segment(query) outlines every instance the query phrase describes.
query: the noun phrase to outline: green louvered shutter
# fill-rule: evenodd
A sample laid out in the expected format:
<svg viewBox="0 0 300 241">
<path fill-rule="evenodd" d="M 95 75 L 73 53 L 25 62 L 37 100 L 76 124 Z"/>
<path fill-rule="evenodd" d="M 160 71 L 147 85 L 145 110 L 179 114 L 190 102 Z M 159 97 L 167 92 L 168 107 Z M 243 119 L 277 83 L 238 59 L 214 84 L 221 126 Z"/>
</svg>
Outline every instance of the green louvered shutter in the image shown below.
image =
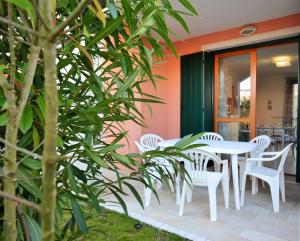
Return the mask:
<svg viewBox="0 0 300 241">
<path fill-rule="evenodd" d="M 212 81 L 213 59 L 213 55 L 206 53 L 200 52 L 181 57 L 181 136 L 184 136 L 188 134 L 195 134 L 204 131 L 211 131 L 213 128 L 213 94 L 212 87 L 213 89 Z"/>
</svg>

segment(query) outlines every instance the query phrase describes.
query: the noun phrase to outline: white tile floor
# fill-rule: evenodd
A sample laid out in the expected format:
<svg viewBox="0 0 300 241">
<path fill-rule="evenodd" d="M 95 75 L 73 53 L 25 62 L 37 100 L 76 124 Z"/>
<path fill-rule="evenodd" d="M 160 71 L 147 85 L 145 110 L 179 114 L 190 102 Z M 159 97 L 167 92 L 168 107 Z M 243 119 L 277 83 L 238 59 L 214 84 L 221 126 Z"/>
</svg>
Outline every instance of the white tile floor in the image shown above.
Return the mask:
<svg viewBox="0 0 300 241">
<path fill-rule="evenodd" d="M 210 222 L 209 216 L 208 193 L 206 188 L 200 188 L 196 187 L 193 193 L 193 201 L 185 206 L 183 217 L 178 217 L 178 207 L 175 202 L 175 194 L 171 193 L 165 188 L 159 191 L 160 205 L 153 195 L 150 206 L 143 210 L 132 194 L 125 198 L 129 211 L 129 215 L 144 222 L 165 230 L 176 233 L 192 240 L 233 241 L 300 241 L 300 185 L 286 181 L 286 203 L 280 203 L 280 213 L 273 213 L 271 198 L 268 187 L 264 188 L 260 186 L 258 195 L 252 196 L 248 188 L 245 199 L 245 206 L 238 212 L 234 207 L 232 186 L 230 192 L 230 208 L 226 209 L 224 205 L 222 192 L 219 187 L 217 194 L 218 206 L 217 205 L 218 218 L 217 222 Z M 143 189 L 142 185 L 138 183 L 133 183 L 142 196 L 143 194 Z M 120 211 L 120 208 L 111 206 L 110 208 Z M 108 172 L 105 174 L 111 177 L 111 173 Z M 250 182 L 246 185 L 250 188 Z"/>
</svg>

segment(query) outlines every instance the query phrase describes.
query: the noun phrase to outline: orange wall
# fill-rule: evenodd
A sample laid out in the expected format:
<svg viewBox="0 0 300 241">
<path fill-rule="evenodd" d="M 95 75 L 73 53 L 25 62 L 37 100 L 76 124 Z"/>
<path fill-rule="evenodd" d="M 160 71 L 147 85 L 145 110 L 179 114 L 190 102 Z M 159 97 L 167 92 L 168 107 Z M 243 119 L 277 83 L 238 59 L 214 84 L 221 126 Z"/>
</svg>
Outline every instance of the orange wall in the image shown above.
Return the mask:
<svg viewBox="0 0 300 241">
<path fill-rule="evenodd" d="M 175 57 L 169 57 L 164 62 L 155 67 L 154 72 L 163 76 L 168 79 L 159 82 L 155 91 L 150 84 L 145 84 L 143 89 L 147 92 L 156 95 L 163 99 L 166 104 L 162 105 L 152 105 L 152 115 L 149 114 L 148 108 L 144 105 L 142 105 L 142 111 L 146 118 L 147 128 L 142 128 L 141 132 L 142 134 L 149 133 L 155 133 L 160 135 L 164 138 L 175 138 L 180 136 L 180 58 L 176 59 Z M 240 27 L 234 28 L 189 39 L 184 41 L 176 42 L 175 46 L 180 56 L 183 55 L 201 51 L 201 47 L 205 44 L 209 44 L 223 41 L 236 39 L 241 37 L 239 33 Z M 296 26 L 300 26 L 300 13 L 267 21 L 256 23 L 257 31 L 255 34 L 259 34 Z"/>
</svg>

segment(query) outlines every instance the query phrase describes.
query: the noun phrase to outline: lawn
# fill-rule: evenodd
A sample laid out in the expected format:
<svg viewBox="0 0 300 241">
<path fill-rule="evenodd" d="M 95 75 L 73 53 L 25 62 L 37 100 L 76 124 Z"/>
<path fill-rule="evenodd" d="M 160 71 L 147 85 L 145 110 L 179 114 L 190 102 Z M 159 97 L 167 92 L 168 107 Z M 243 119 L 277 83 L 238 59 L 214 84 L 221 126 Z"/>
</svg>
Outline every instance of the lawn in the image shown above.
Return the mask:
<svg viewBox="0 0 300 241">
<path fill-rule="evenodd" d="M 169 233 L 155 228 L 146 224 L 142 224 L 142 228 L 136 228 L 135 225 L 140 223 L 140 222 L 123 214 L 118 213 L 103 209 L 102 214 L 94 214 L 93 217 L 88 220 L 87 223 L 90 228 L 88 234 L 80 237 L 81 238 L 68 237 L 63 240 L 102 241 L 181 241 L 188 240 L 173 234 Z"/>
</svg>

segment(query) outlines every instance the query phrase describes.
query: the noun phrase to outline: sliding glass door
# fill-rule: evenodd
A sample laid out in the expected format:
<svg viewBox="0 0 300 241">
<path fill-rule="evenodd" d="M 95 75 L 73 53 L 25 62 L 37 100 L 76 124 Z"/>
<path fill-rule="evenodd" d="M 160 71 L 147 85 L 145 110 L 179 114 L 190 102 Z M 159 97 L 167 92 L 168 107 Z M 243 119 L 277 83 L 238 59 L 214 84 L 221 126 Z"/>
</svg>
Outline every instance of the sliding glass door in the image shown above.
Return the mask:
<svg viewBox="0 0 300 241">
<path fill-rule="evenodd" d="M 246 50 L 223 53 L 215 55 L 214 90 L 214 129 L 223 136 L 225 140 L 242 141 L 248 141 L 258 135 L 269 135 L 271 139 L 271 144 L 268 151 L 280 151 L 290 143 L 294 143 L 293 147 L 288 156 L 285 165 L 285 174 L 297 175 L 297 181 L 300 182 L 300 158 L 298 154 L 299 150 L 299 121 L 298 117 L 300 100 L 299 95 L 299 49 L 300 43 L 293 41 L 287 42 L 259 47 Z M 274 167 L 279 163 L 275 162 Z"/>
<path fill-rule="evenodd" d="M 247 51 L 241 51 L 232 53 L 217 55 L 215 57 L 215 86 L 214 90 L 215 102 L 214 116 L 215 116 L 214 126 L 215 130 L 223 136 L 227 140 L 246 141 L 255 136 L 256 126 L 256 114 L 255 110 L 256 102 L 256 97 L 255 93 L 256 87 L 256 51 L 251 50 Z"/>
</svg>

